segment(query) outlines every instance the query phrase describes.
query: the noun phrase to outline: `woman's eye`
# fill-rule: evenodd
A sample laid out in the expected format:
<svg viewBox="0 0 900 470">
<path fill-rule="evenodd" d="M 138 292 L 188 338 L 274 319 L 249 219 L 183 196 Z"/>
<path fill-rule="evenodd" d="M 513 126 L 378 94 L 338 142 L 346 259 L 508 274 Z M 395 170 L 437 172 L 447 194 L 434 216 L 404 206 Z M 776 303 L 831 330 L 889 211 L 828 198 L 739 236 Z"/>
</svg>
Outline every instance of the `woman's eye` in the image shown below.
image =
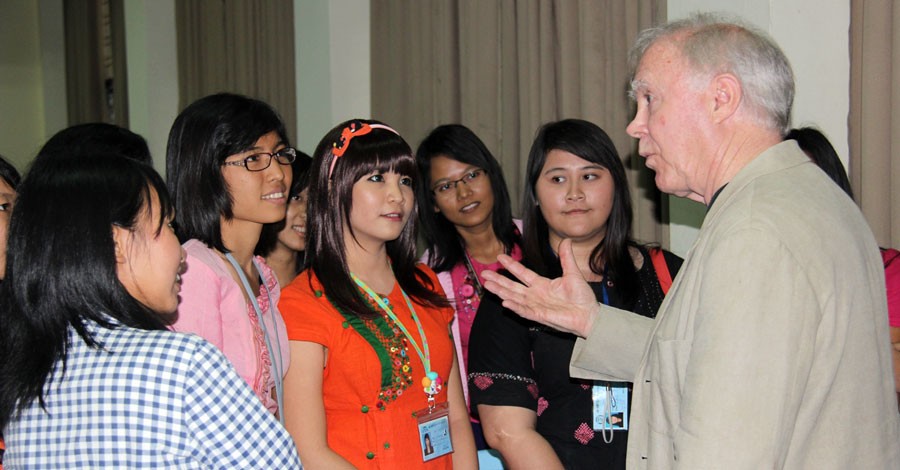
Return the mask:
<svg viewBox="0 0 900 470">
<path fill-rule="evenodd" d="M 561 176 L 554 176 L 550 178 L 550 181 L 554 183 L 561 183 L 565 181 L 565 178 Z"/>
<path fill-rule="evenodd" d="M 1 204 L 0 205 L 0 211 L 4 212 L 8 212 L 11 208 L 11 203 L 3 203 Z"/>
<path fill-rule="evenodd" d="M 450 183 L 445 183 L 435 188 L 435 192 L 436 191 L 440 193 L 447 191 L 450 189 L 451 185 Z"/>
<path fill-rule="evenodd" d="M 259 154 L 255 154 L 248 156 L 245 160 L 246 163 L 250 163 L 259 161 L 261 159 L 261 155 Z"/>
<path fill-rule="evenodd" d="M 400 184 L 406 186 L 412 186 L 413 182 L 412 178 L 408 177 L 402 177 L 400 180 Z"/>
<path fill-rule="evenodd" d="M 384 179 L 383 175 L 379 174 L 375 174 L 371 176 L 366 180 L 373 182 L 382 182 L 385 180 Z"/>
<path fill-rule="evenodd" d="M 594 180 L 599 178 L 599 175 L 595 174 L 586 174 L 582 176 L 582 179 L 587 181 Z"/>
</svg>

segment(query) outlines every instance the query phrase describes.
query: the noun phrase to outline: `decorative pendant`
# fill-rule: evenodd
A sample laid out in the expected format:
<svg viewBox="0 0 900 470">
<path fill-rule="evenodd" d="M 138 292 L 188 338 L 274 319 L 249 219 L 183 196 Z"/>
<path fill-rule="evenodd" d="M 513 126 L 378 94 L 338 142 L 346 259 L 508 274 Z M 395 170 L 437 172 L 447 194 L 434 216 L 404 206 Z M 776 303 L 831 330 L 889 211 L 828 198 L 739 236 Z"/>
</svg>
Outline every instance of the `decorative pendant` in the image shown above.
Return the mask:
<svg viewBox="0 0 900 470">
<path fill-rule="evenodd" d="M 423 390 L 430 398 L 440 393 L 442 386 L 443 382 L 437 373 L 433 371 L 429 371 L 426 375 L 422 380 Z"/>
</svg>

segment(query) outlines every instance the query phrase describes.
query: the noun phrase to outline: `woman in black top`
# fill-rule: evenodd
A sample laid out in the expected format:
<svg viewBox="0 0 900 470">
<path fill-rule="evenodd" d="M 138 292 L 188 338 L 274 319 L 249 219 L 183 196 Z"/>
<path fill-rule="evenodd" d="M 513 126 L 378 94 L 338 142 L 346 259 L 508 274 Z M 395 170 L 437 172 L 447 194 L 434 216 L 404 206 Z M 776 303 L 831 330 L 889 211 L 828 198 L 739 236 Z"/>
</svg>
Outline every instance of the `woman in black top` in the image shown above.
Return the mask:
<svg viewBox="0 0 900 470">
<path fill-rule="evenodd" d="M 576 337 L 528 321 L 502 308 L 496 296 L 486 296 L 478 310 L 470 341 L 469 387 L 472 404 L 476 405 L 489 444 L 500 451 L 510 466 L 541 468 L 624 468 L 631 384 L 570 379 L 569 364 Z M 588 121 L 570 119 L 544 125 L 538 134 L 529 155 L 524 202 L 524 264 L 544 277 L 557 277 L 562 274 L 556 251 L 561 240 L 571 238 L 578 267 L 592 286 L 598 301 L 653 318 L 665 294 L 659 279 L 672 279 L 682 262 L 673 254 L 641 245 L 631 238 L 632 208 L 624 168 L 612 142 L 603 130 Z M 657 273 L 655 266 L 664 267 L 666 272 Z"/>
</svg>

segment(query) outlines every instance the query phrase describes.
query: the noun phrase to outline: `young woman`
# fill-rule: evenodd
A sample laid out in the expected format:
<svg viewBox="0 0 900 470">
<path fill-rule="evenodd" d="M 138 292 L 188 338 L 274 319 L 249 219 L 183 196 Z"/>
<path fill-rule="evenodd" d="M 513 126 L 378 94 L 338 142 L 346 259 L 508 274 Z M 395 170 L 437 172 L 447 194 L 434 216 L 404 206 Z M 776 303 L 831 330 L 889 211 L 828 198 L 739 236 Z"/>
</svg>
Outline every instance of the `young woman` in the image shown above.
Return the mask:
<svg viewBox="0 0 900 470">
<path fill-rule="evenodd" d="M 854 198 L 852 188 L 842 162 L 836 151 L 826 136 L 815 127 L 792 128 L 784 138 L 795 140 L 803 151 L 852 199 Z M 898 408 L 900 408 L 900 251 L 892 248 L 880 248 L 885 272 L 885 277 L 890 336 L 892 345 L 894 379 L 898 402 Z"/>
<path fill-rule="evenodd" d="M 0 284 L 5 276 L 6 262 L 6 255 L 7 235 L 9 223 L 16 197 L 16 189 L 20 180 L 20 176 L 17 170 L 4 159 L 0 155 Z M 5 449 L 2 433 L 0 433 L 0 470 L 2 470 L 4 449 Z"/>
<path fill-rule="evenodd" d="M 481 273 L 485 270 L 499 270 L 497 256 L 502 253 L 521 261 L 521 222 L 512 218 L 510 199 L 505 181 L 499 164 L 481 140 L 467 127 L 455 124 L 438 126 L 422 141 L 415 155 L 421 183 L 417 187 L 417 202 L 420 225 L 427 249 L 422 258 L 437 274 L 444 291 L 455 310 L 455 320 L 452 327 L 461 377 L 465 385 L 471 327 L 483 294 Z M 480 425 L 473 419 L 473 431 L 478 449 L 486 448 Z M 464 386 L 464 394 L 468 400 L 468 391 Z"/>
<path fill-rule="evenodd" d="M 0 156 L 0 281 L 1 283 L 5 275 L 6 259 L 6 248 L 7 232 L 11 214 L 14 207 L 17 193 L 16 190 L 20 180 L 20 175 L 13 166 Z"/>
<path fill-rule="evenodd" d="M 276 306 L 280 295 L 280 287 L 274 274 L 261 257 L 253 256 L 263 225 L 284 219 L 292 174 L 290 165 L 296 157 L 296 150 L 290 147 L 283 123 L 275 111 L 263 102 L 242 96 L 222 93 L 205 97 L 188 106 L 176 119 L 170 132 L 167 151 L 167 179 L 176 211 L 175 228 L 187 255 L 187 270 L 184 275 L 178 318 L 173 327 L 176 331 L 196 333 L 217 346 L 234 365 L 237 371 L 271 412 L 278 413 L 283 375 L 289 366 L 289 352 L 283 319 Z"/>
<path fill-rule="evenodd" d="M 285 220 L 271 224 L 266 224 L 263 229 L 254 253 L 264 258 L 266 263 L 274 272 L 281 288 L 290 283 L 301 270 L 306 242 L 306 231 L 308 188 L 309 182 L 308 171 L 312 158 L 302 152 L 298 151 L 297 159 L 291 164 L 293 176 Z"/>
<path fill-rule="evenodd" d="M 470 339 L 469 385 L 472 404 L 477 407 L 489 445 L 499 450 L 511 467 L 556 468 L 624 468 L 628 417 L 629 384 L 585 381 L 570 378 L 568 365 L 576 338 L 529 322 L 503 309 L 494 295 L 483 299 Z M 594 289 L 598 301 L 653 318 L 665 295 L 660 280 L 673 277 L 682 262 L 676 256 L 639 245 L 631 237 L 632 209 L 624 168 L 612 142 L 604 131 L 588 121 L 569 119 L 542 126 L 530 151 L 522 208 L 525 212 L 524 263 L 543 276 L 555 277 L 562 274 L 556 251 L 562 239 L 571 239 L 578 267 Z"/>
<path fill-rule="evenodd" d="M 8 468 L 134 468 L 147 466 L 181 468 L 301 468 L 289 435 L 254 396 L 217 349 L 198 337 L 168 332 L 165 322 L 176 310 L 184 254 L 171 227 L 173 210 L 163 181 L 150 167 L 117 155 L 61 158 L 37 158 L 23 183 L 10 230 L 8 272 L 0 291 L 0 358 L 0 429 L 4 429 L 7 447 L 5 462 Z"/>
<path fill-rule="evenodd" d="M 292 365 L 285 380 L 285 418 L 306 468 L 475 468 L 477 461 L 449 329 L 452 315 L 432 270 L 415 262 L 415 164 L 409 146 L 394 130 L 376 121 L 353 120 L 342 123 L 326 134 L 315 151 L 311 175 L 306 269 L 285 289 L 280 306 L 285 315 L 291 345 Z M 434 452 L 426 455 L 423 446 L 425 432 L 429 434 Z"/>
</svg>

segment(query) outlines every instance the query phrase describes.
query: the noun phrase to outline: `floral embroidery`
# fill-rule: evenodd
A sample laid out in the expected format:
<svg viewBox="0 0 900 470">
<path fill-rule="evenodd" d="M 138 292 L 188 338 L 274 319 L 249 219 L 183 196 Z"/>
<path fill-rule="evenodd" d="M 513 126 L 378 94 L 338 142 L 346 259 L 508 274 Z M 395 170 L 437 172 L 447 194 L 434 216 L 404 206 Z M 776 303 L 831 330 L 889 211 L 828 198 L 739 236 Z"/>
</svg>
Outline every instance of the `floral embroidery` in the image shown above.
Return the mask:
<svg viewBox="0 0 900 470">
<path fill-rule="evenodd" d="M 483 375 L 475 376 L 472 380 L 476 387 L 477 387 L 481 390 L 485 390 L 493 384 L 493 380 L 489 377 Z"/>
<path fill-rule="evenodd" d="M 376 407 L 381 410 L 385 409 L 386 405 L 398 399 L 413 382 L 413 368 L 410 363 L 409 344 L 407 339 L 389 316 L 369 297 L 365 296 L 371 307 L 378 315 L 363 317 L 346 313 L 332 304 L 345 319 L 347 323 L 365 339 L 373 348 L 378 356 L 382 366 L 381 383 Z M 382 297 L 389 309 L 394 310 L 387 297 Z"/>
<path fill-rule="evenodd" d="M 277 409 L 277 402 L 273 399 L 275 386 L 275 382 L 271 372 L 272 359 L 265 341 L 265 334 L 260 323 L 260 319 L 251 303 L 246 303 L 246 309 L 253 333 L 254 349 L 256 353 L 258 365 L 255 376 L 251 385 L 255 393 L 262 403 L 269 408 L 273 406 Z M 274 314 L 269 308 L 269 296 L 266 292 L 272 292 L 277 285 L 277 280 L 272 272 L 264 270 L 260 273 L 264 279 L 264 287 L 257 296 L 257 302 L 264 317 L 270 317 Z M 256 256 L 257 263 L 264 263 L 264 259 Z M 280 350 L 273 353 L 280 354 Z"/>
<path fill-rule="evenodd" d="M 543 397 L 538 398 L 537 411 L 537 416 L 541 416 L 544 411 L 548 408 L 549 404 L 547 400 Z"/>
<path fill-rule="evenodd" d="M 584 445 L 588 445 L 588 442 L 592 440 L 595 434 L 591 427 L 585 423 L 581 423 L 581 424 L 575 431 L 574 436 L 577 441 Z"/>
<path fill-rule="evenodd" d="M 470 373 L 468 376 L 468 380 L 476 385 L 480 390 L 484 390 L 493 384 L 493 380 L 497 379 L 521 382 L 526 383 L 529 390 L 536 399 L 537 397 L 537 385 L 533 379 L 526 377 L 502 373 Z"/>
</svg>

